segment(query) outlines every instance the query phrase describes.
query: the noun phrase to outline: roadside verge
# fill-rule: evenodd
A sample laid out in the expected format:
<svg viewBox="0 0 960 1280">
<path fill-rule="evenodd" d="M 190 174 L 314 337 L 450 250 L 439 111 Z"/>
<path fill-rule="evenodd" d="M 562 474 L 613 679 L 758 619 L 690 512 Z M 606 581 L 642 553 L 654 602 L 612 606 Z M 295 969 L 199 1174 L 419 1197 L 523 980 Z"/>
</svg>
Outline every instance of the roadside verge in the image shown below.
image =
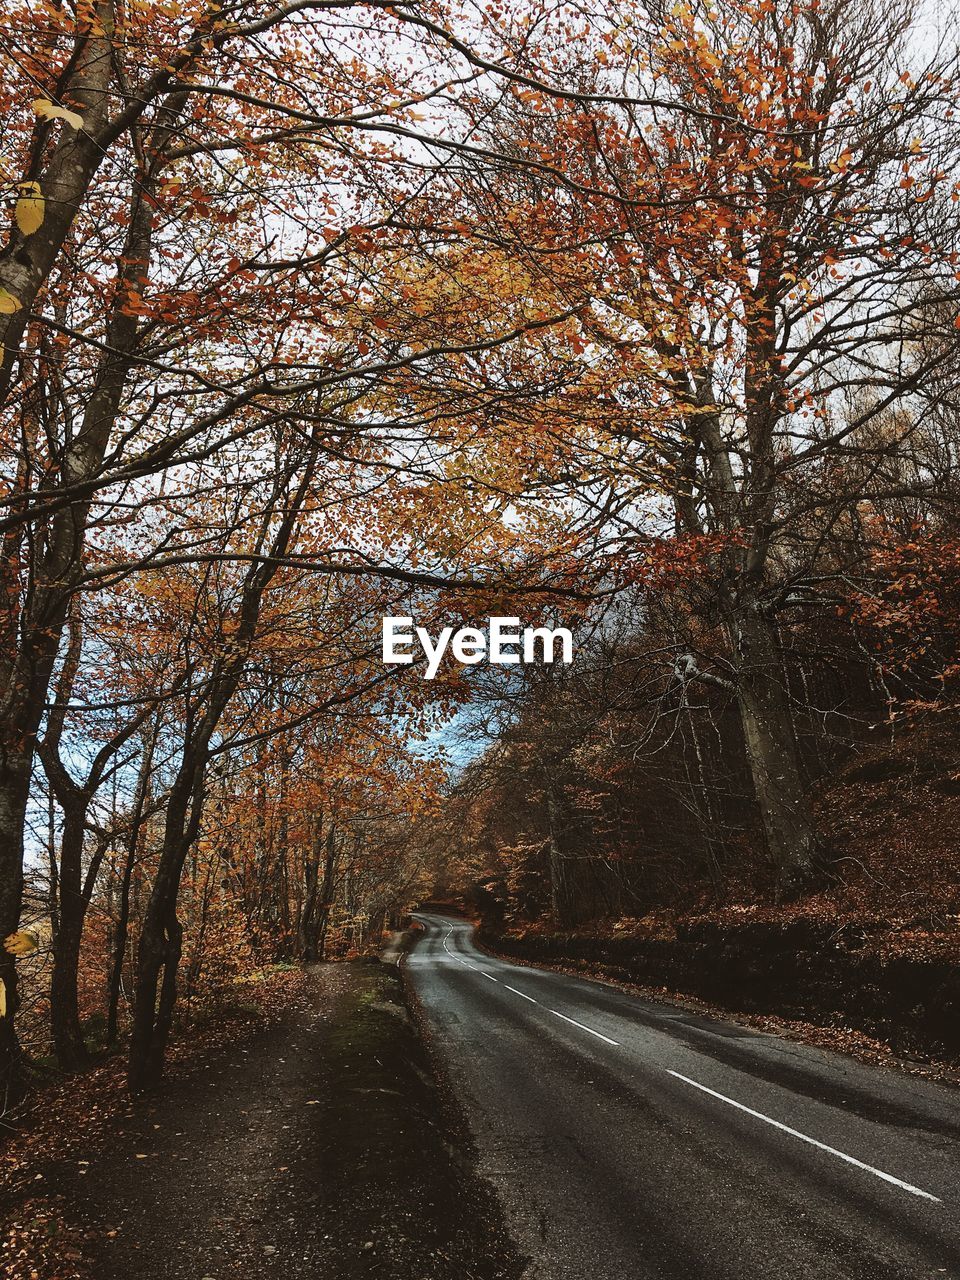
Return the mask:
<svg viewBox="0 0 960 1280">
<path fill-rule="evenodd" d="M 672 929 L 605 937 L 587 932 L 499 931 L 480 925 L 476 940 L 487 950 L 511 961 L 550 967 L 607 981 L 635 994 L 713 1013 L 866 1059 L 954 1082 L 960 1081 L 960 933 L 930 939 L 926 951 L 919 950 L 907 932 L 893 932 L 886 922 L 845 926 L 803 919 L 787 923 L 762 920 L 733 923 L 710 920 L 679 922 Z"/>
<path fill-rule="evenodd" d="M 33 1280 L 259 1280 L 315 1280 L 319 1275 L 358 1280 L 516 1280 L 523 1267 L 503 1227 L 495 1194 L 475 1173 L 469 1142 L 446 1121 L 447 1106 L 405 1002 L 399 970 L 374 960 L 312 967 L 270 1022 L 205 1055 L 149 1098 L 132 1102 L 119 1089 L 89 1132 L 71 1135 L 48 1114 L 45 1141 L 8 1147 L 0 1275 Z"/>
</svg>

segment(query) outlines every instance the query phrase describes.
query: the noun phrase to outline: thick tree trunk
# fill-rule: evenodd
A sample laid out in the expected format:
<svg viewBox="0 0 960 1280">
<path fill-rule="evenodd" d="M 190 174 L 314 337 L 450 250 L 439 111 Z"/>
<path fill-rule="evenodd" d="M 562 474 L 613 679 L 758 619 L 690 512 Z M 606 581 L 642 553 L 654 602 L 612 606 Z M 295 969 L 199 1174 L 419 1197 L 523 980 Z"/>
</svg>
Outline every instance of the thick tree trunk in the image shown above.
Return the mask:
<svg viewBox="0 0 960 1280">
<path fill-rule="evenodd" d="M 31 567 L 31 589 L 21 617 L 5 598 L 20 601 L 20 533 L 4 543 L 4 562 L 0 565 L 4 602 L 0 607 L 0 633 L 5 651 L 0 654 L 0 938 L 17 929 L 22 905 L 24 825 L 37 736 L 46 705 L 48 691 L 77 578 L 81 572 L 88 504 L 84 499 L 59 510 L 47 524 L 42 555 Z M 81 427 L 63 456 L 61 479 L 65 486 L 91 479 L 101 465 L 129 371 L 126 354 L 136 346 L 137 320 L 124 314 L 119 300 L 108 325 L 107 345 Z M 134 209 L 119 277 L 135 288 L 147 269 L 151 239 L 151 219 L 138 176 Z M 6 986 L 7 1016 L 0 1020 L 0 1082 L 15 1097 L 20 1087 L 16 1080 L 19 1057 L 12 1021 L 18 1005 L 14 964 L 0 951 L 0 975 Z M 4 345 L 3 370 L 8 374 L 17 350 Z M 11 334 L 19 343 L 19 330 L 0 333 L 5 345 Z M 41 242 L 39 233 L 29 239 Z"/>
<path fill-rule="evenodd" d="M 777 641 L 772 626 L 753 600 L 738 609 L 735 625 L 739 670 L 738 698 L 747 756 L 770 858 L 777 868 L 782 895 L 793 896 L 812 881 L 821 867 L 822 857 L 806 794 L 794 733 L 788 694 L 783 684 Z"/>
</svg>

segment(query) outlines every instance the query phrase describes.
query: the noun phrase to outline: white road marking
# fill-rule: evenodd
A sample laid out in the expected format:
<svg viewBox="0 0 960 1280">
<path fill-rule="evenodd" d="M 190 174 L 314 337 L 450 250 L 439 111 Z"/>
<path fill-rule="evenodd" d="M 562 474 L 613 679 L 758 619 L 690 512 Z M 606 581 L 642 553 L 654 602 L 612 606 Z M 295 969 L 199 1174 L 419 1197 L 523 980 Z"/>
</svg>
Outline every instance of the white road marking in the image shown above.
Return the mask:
<svg viewBox="0 0 960 1280">
<path fill-rule="evenodd" d="M 777 1129 L 813 1146 L 910 1193 L 937 1203 L 941 1203 L 940 1198 L 933 1195 L 813 1138 L 675 1071 L 669 1069 L 667 1073 L 703 1092 L 769 1124 Z"/>
<path fill-rule="evenodd" d="M 556 1010 L 548 1009 L 549 1012 L 612 1046 L 618 1047 L 620 1043 L 604 1035 Z"/>
<path fill-rule="evenodd" d="M 704 1085 L 678 1072 L 667 1069 L 667 1074 L 777 1129 L 909 1193 L 936 1203 L 942 1203 L 940 1198 L 797 1130 Z M 550 1013 L 611 1046 L 620 1047 L 620 1043 L 554 1009 L 547 1009 Z M 498 979 L 457 956 L 447 947 L 447 939 L 452 935 L 452 924 L 443 940 L 443 946 L 448 955 L 462 965 L 480 973 L 491 981 L 497 983 Z M 540 1003 L 525 993 L 503 982 L 507 990 L 534 1004 Z"/>
<path fill-rule="evenodd" d="M 507 990 L 508 990 L 530 1002 L 535 1004 L 539 1003 L 534 998 L 513 987 L 508 984 L 503 984 Z"/>
<path fill-rule="evenodd" d="M 453 927 L 452 925 L 448 927 L 447 933 L 442 940 L 443 947 L 449 956 L 462 966 L 472 970 L 476 967 L 460 957 L 451 952 L 447 944 L 447 940 L 451 935 Z"/>
</svg>

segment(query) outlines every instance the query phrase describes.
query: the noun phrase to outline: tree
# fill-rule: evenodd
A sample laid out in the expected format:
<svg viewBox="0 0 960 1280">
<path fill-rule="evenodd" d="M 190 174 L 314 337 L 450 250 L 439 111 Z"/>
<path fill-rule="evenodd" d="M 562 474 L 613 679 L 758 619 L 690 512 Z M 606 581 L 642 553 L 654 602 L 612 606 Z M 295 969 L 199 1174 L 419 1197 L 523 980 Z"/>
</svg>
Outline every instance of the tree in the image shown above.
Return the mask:
<svg viewBox="0 0 960 1280">
<path fill-rule="evenodd" d="M 866 459 L 896 447 L 946 394 L 941 372 L 951 367 L 957 349 L 957 190 L 950 185 L 957 158 L 957 54 L 949 41 L 923 61 L 910 40 L 918 19 L 912 6 L 773 0 L 763 5 L 623 6 L 594 40 L 555 54 L 594 92 L 563 112 L 545 94 L 516 94 L 477 122 L 492 148 L 537 154 L 547 171 L 521 175 L 496 201 L 520 210 L 513 250 L 570 295 L 579 274 L 582 367 L 579 390 L 595 390 L 595 405 L 578 424 L 554 424 L 574 458 L 582 523 L 607 523 L 619 555 L 668 533 L 661 495 L 668 499 L 677 535 L 716 538 L 711 600 L 727 637 L 723 659 L 736 700 L 768 848 L 786 894 L 799 890 L 822 865 L 795 742 L 794 710 L 784 680 L 778 620 L 801 598 L 812 603 L 823 596 L 812 543 L 804 556 L 792 535 L 812 504 L 794 480 L 859 452 Z M 665 118 L 645 106 L 636 88 L 617 103 L 602 96 L 618 74 L 631 84 L 667 84 L 687 114 Z M 902 430 L 878 449 L 866 431 L 900 405 Z M 826 514 L 821 490 L 814 502 L 828 522 L 857 496 L 847 489 Z M 698 680 L 709 664 L 692 662 L 687 673 Z"/>
<path fill-rule="evenodd" d="M 17 928 L 23 893 L 24 832 L 37 742 L 73 599 L 150 563 L 202 560 L 206 539 L 186 545 L 159 518 L 194 496 L 207 500 L 205 463 L 223 453 L 243 471 L 259 464 L 253 439 L 283 419 L 310 433 L 325 423 L 325 447 L 349 469 L 356 449 L 379 430 L 385 468 L 391 446 L 379 424 L 356 410 L 379 376 L 436 354 L 382 339 L 373 299 L 380 293 L 376 252 L 413 186 L 420 195 L 442 164 L 414 165 L 385 136 L 417 142 L 414 108 L 446 92 L 446 66 L 435 79 L 432 60 L 404 61 L 412 39 L 454 49 L 449 39 L 377 4 L 370 28 L 359 28 L 339 0 L 265 8 L 247 0 L 225 13 L 219 4 L 184 10 L 153 3 L 130 10 L 99 0 L 41 17 L 25 4 L 9 15 L 3 95 L 12 122 L 5 136 L 11 187 L 19 195 L 0 265 L 0 408 L 2 428 L 0 683 L 0 935 Z M 16 1092 L 16 970 L 6 954 L 0 958 L 8 1016 L 0 1020 L 0 1071 Z M 483 334 L 482 347 L 511 340 L 513 331 Z M 390 37 L 410 32 L 394 55 L 384 52 Z M 351 571 L 375 568 L 361 553 Z"/>
</svg>

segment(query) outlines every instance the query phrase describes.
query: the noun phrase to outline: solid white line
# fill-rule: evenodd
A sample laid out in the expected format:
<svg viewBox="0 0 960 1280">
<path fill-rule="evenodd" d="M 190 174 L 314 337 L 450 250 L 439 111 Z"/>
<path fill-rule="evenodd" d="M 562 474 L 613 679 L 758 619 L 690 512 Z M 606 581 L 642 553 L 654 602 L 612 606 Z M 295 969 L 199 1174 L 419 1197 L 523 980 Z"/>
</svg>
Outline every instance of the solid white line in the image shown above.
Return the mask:
<svg viewBox="0 0 960 1280">
<path fill-rule="evenodd" d="M 601 1040 L 610 1045 L 618 1047 L 620 1043 L 569 1017 L 553 1009 L 548 1009 L 549 1012 Z"/>
<path fill-rule="evenodd" d="M 530 1002 L 535 1004 L 539 1003 L 534 998 L 513 987 L 508 984 L 503 984 L 507 990 L 508 990 Z"/>
<path fill-rule="evenodd" d="M 670 1075 L 782 1131 L 910 1193 L 941 1204 L 940 1198 L 863 1162 L 782 1123 L 673 1070 L 667 1070 Z"/>
</svg>

